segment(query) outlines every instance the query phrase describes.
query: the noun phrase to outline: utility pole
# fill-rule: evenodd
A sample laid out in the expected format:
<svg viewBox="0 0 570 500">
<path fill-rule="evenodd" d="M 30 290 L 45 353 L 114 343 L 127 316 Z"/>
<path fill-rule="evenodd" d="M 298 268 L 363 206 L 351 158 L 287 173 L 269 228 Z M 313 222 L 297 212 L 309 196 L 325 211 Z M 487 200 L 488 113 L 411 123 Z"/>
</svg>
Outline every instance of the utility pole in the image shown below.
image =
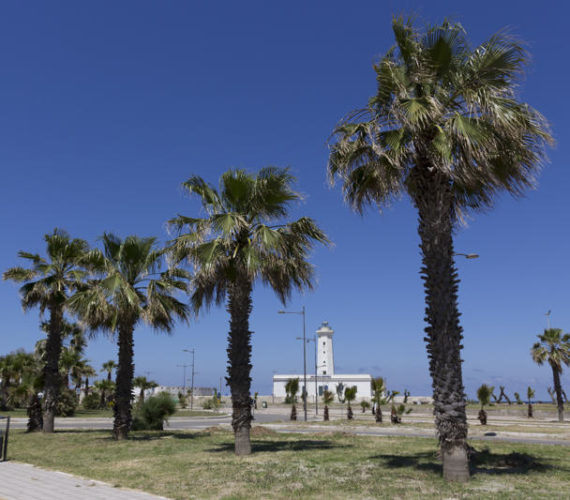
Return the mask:
<svg viewBox="0 0 570 500">
<path fill-rule="evenodd" d="M 298 339 L 303 341 L 303 355 L 304 377 L 304 382 L 302 394 L 303 400 L 304 420 L 307 421 L 307 383 L 306 360 L 306 348 L 307 340 L 306 342 L 305 313 L 305 306 L 303 306 L 301 311 L 287 311 L 281 310 L 277 312 L 280 314 L 295 314 L 302 315 L 303 319 L 303 337 Z"/>
<path fill-rule="evenodd" d="M 547 310 L 549 311 L 545 314 L 547 322 L 547 329 L 550 329 L 551 327 L 550 320 L 551 310 Z"/>
<path fill-rule="evenodd" d="M 318 415 L 318 391 L 317 370 L 317 353 L 318 343 L 316 334 L 315 334 L 313 339 L 307 339 L 306 341 L 307 343 L 314 342 L 315 348 L 315 414 Z"/>
<path fill-rule="evenodd" d="M 191 368 L 192 366 L 191 385 L 191 409 L 193 409 L 194 389 L 194 385 L 195 365 L 195 349 L 183 349 L 184 352 L 187 352 L 192 354 L 192 361 Z"/>
</svg>

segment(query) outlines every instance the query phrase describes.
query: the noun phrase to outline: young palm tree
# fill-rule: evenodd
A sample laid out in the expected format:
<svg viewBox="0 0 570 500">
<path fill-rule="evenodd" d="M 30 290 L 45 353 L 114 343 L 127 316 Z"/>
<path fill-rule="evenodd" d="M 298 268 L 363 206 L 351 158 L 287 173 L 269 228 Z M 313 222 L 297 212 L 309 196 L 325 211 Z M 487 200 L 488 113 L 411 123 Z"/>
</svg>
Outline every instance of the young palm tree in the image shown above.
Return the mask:
<svg viewBox="0 0 570 500">
<path fill-rule="evenodd" d="M 562 365 L 570 365 L 570 334 L 563 334 L 562 330 L 557 328 L 544 329 L 544 334 L 538 336 L 540 342 L 536 342 L 531 349 L 531 354 L 533 359 L 537 364 L 542 365 L 545 361 L 551 366 L 558 409 L 558 417 L 560 422 L 564 421 L 564 417 L 563 413 L 564 407 L 563 397 L 562 395 L 563 391 L 560 380 L 560 376 L 562 372 Z"/>
<path fill-rule="evenodd" d="M 299 388 L 299 378 L 293 378 L 288 380 L 285 386 L 285 390 L 287 395 L 287 397 L 291 404 L 291 409 L 290 420 L 295 421 L 297 420 L 296 403 L 296 396 L 298 392 Z"/>
<path fill-rule="evenodd" d="M 530 386 L 528 386 L 527 391 L 528 410 L 527 414 L 529 418 L 533 418 L 533 414 L 532 399 L 534 398 L 535 394 L 535 390 Z"/>
<path fill-rule="evenodd" d="M 382 414 L 381 405 L 389 402 L 385 399 L 385 395 L 387 391 L 384 378 L 382 377 L 376 377 L 378 378 L 373 378 L 371 382 L 373 395 L 374 407 L 375 419 L 377 423 L 382 423 L 383 419 Z"/>
<path fill-rule="evenodd" d="M 107 379 L 103 379 L 101 380 L 97 380 L 94 384 L 94 386 L 100 395 L 100 399 L 99 404 L 100 408 L 106 408 L 107 404 L 109 400 L 109 395 L 113 393 L 115 386 L 114 382 Z"/>
<path fill-rule="evenodd" d="M 139 394 L 139 403 L 141 406 L 144 402 L 144 394 L 146 390 L 154 389 L 159 386 L 155 381 L 149 380 L 143 376 L 138 376 L 133 379 L 133 386 L 138 387 L 140 391 Z"/>
<path fill-rule="evenodd" d="M 351 402 L 355 400 L 357 391 L 357 386 L 353 386 L 351 387 L 347 387 L 344 392 L 344 399 L 346 400 L 347 404 L 347 419 L 352 421 L 353 417 L 353 412 L 351 406 Z"/>
<path fill-rule="evenodd" d="M 131 395 L 134 372 L 133 357 L 133 332 L 141 320 L 158 330 L 171 331 L 177 318 L 188 320 L 188 307 L 173 296 L 176 291 L 186 292 L 188 273 L 176 267 L 160 273 L 163 262 L 163 252 L 155 249 L 155 238 L 140 238 L 136 236 L 128 236 L 123 240 L 111 234 L 104 234 L 102 239 L 105 252 L 93 251 L 90 255 L 90 269 L 99 277 L 89 284 L 89 288 L 76 294 L 69 302 L 69 306 L 93 331 L 100 330 L 116 333 L 119 352 L 115 395 L 113 436 L 118 440 L 127 439 L 132 419 L 131 412 Z"/>
<path fill-rule="evenodd" d="M 334 395 L 333 391 L 325 390 L 323 394 L 324 410 L 324 421 L 329 421 L 329 410 L 328 405 L 332 404 L 334 400 Z"/>
<path fill-rule="evenodd" d="M 481 409 L 480 409 L 478 417 L 482 426 L 487 424 L 487 414 L 483 407 L 490 405 L 491 394 L 493 393 L 494 387 L 489 386 L 486 384 L 482 384 L 477 391 L 477 397 L 481 405 Z"/>
<path fill-rule="evenodd" d="M 433 388 L 435 421 L 440 441 L 444 476 L 448 480 L 468 481 L 466 404 L 461 371 L 461 344 L 462 336 L 457 301 L 458 277 L 454 263 L 453 230 L 466 213 L 490 207 L 496 194 L 503 189 L 517 196 L 526 188 L 533 186 L 534 177 L 545 158 L 545 146 L 551 139 L 542 116 L 526 104 L 518 102 L 515 95 L 516 81 L 527 59 L 526 53 L 520 44 L 505 33 L 496 34 L 477 48 L 471 49 L 462 27 L 447 22 L 420 32 L 410 23 L 396 18 L 392 25 L 397 44 L 374 66 L 377 78 L 377 92 L 366 108 L 352 113 L 335 128 L 328 167 L 330 182 L 338 178 L 342 181 L 345 198 L 356 211 L 362 212 L 367 205 L 385 206 L 405 192 L 409 195 L 418 212 L 423 265 L 421 271 L 426 297 L 426 341 Z"/>
<path fill-rule="evenodd" d="M 251 338 L 249 319 L 252 308 L 252 292 L 255 282 L 259 280 L 273 289 L 283 304 L 294 289 L 312 288 L 313 268 L 306 260 L 315 242 L 328 242 L 326 236 L 311 219 L 304 217 L 294 222 L 285 222 L 290 203 L 302 199 L 292 188 L 293 178 L 286 169 L 264 168 L 254 175 L 241 170 L 231 170 L 221 175 L 218 191 L 199 177 L 192 177 L 182 185 L 190 193 L 200 197 L 207 216 L 203 218 L 178 217 L 169 223 L 178 230 L 178 236 L 172 243 L 172 254 L 176 262 L 186 258 L 195 271 L 191 301 L 195 311 L 212 304 L 222 304 L 227 296 L 226 308 L 230 315 L 230 329 L 228 337 L 228 376 L 226 380 L 231 389 L 233 411 L 232 424 L 235 435 L 235 451 L 237 455 L 251 454 L 250 436 L 251 416 L 250 400 Z M 182 234 L 184 228 L 189 230 Z"/>
<path fill-rule="evenodd" d="M 85 276 L 82 264 L 88 249 L 87 243 L 80 239 L 73 239 L 64 231 L 55 228 L 54 233 L 45 235 L 47 258 L 40 257 L 40 255 L 20 251 L 18 256 L 31 261 L 31 268 L 16 267 L 8 270 L 3 274 L 3 279 L 26 283 L 20 289 L 22 307 L 25 311 L 38 305 L 42 316 L 47 310 L 49 314 L 48 333 L 45 345 L 44 386 L 43 409 L 43 431 L 49 433 L 54 431 L 55 410 L 61 382 L 59 372 L 59 363 L 62 346 L 62 338 L 64 322 L 64 313 L 68 296 L 79 288 Z"/>
</svg>

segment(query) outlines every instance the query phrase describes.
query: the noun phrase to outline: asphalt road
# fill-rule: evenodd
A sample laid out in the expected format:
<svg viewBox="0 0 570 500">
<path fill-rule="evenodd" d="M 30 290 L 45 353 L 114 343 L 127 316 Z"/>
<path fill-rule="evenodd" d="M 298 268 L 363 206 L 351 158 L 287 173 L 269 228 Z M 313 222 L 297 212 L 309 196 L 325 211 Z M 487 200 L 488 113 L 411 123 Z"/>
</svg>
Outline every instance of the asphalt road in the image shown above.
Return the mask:
<svg viewBox="0 0 570 500">
<path fill-rule="evenodd" d="M 398 426 L 377 428 L 373 427 L 320 425 L 312 418 L 313 424 L 308 427 L 303 425 L 301 420 L 297 425 L 288 423 L 289 413 L 288 409 L 275 409 L 271 411 L 255 411 L 253 425 L 263 424 L 276 432 L 309 434 L 319 432 L 346 432 L 361 436 L 387 436 L 435 438 L 435 430 L 427 428 Z M 164 429 L 181 430 L 202 430 L 209 427 L 221 425 L 229 427 L 231 423 L 231 416 L 227 414 L 221 415 L 214 415 L 206 417 L 171 417 Z M 56 430 L 77 429 L 112 430 L 112 418 L 56 418 L 55 426 Z M 570 440 L 559 440 L 534 437 L 503 435 L 499 432 L 488 436 L 470 436 L 468 440 L 512 442 L 531 444 L 570 446 Z M 27 418 L 13 418 L 11 422 L 11 428 L 18 429 L 25 429 Z"/>
</svg>

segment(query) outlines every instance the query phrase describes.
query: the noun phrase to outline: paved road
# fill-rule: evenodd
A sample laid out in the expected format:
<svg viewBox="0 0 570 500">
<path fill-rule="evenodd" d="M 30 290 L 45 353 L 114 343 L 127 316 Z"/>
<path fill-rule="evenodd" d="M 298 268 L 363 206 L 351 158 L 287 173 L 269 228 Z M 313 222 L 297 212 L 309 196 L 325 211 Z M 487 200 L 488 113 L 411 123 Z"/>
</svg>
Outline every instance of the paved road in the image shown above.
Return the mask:
<svg viewBox="0 0 570 500">
<path fill-rule="evenodd" d="M 313 415 L 308 419 L 313 423 L 309 426 L 303 426 L 302 420 L 296 425 L 288 423 L 289 409 L 280 407 L 267 410 L 256 411 L 253 426 L 262 424 L 278 432 L 299 433 L 330 432 L 348 432 L 352 434 L 366 436 L 387 436 L 435 438 L 434 429 L 409 426 L 378 427 L 318 425 L 322 418 Z M 231 423 L 231 418 L 229 414 L 214 415 L 206 417 L 172 417 L 164 428 L 175 430 L 202 430 L 209 427 L 220 425 L 229 427 Z M 527 436 L 523 434 L 496 431 L 494 435 L 484 436 L 470 435 L 469 440 L 512 442 L 532 444 L 570 446 L 570 440 L 562 440 L 550 439 L 545 436 Z M 112 418 L 56 418 L 56 429 L 112 429 Z M 23 418 L 13 418 L 11 424 L 12 428 L 21 429 L 25 428 L 27 419 Z"/>
</svg>

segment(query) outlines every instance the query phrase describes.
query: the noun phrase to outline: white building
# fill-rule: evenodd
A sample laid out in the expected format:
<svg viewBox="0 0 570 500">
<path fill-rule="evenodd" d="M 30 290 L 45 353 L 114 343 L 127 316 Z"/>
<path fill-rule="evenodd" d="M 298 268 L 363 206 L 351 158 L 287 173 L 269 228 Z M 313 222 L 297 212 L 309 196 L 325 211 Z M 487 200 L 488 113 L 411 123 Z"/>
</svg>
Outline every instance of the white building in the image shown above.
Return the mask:
<svg viewBox="0 0 570 500">
<path fill-rule="evenodd" d="M 328 324 L 325 320 L 317 331 L 317 376 L 313 373 L 307 373 L 307 387 L 308 401 L 314 401 L 316 392 L 320 398 L 325 390 L 333 391 L 336 400 L 337 388 L 340 383 L 345 387 L 357 386 L 357 400 L 370 399 L 372 395 L 371 386 L 372 377 L 368 374 L 335 374 L 334 365 L 333 340 L 333 331 Z M 277 374 L 273 376 L 273 396 L 276 398 L 286 398 L 285 386 L 290 378 L 299 378 L 299 386 L 301 395 L 303 390 L 303 374 Z"/>
</svg>

